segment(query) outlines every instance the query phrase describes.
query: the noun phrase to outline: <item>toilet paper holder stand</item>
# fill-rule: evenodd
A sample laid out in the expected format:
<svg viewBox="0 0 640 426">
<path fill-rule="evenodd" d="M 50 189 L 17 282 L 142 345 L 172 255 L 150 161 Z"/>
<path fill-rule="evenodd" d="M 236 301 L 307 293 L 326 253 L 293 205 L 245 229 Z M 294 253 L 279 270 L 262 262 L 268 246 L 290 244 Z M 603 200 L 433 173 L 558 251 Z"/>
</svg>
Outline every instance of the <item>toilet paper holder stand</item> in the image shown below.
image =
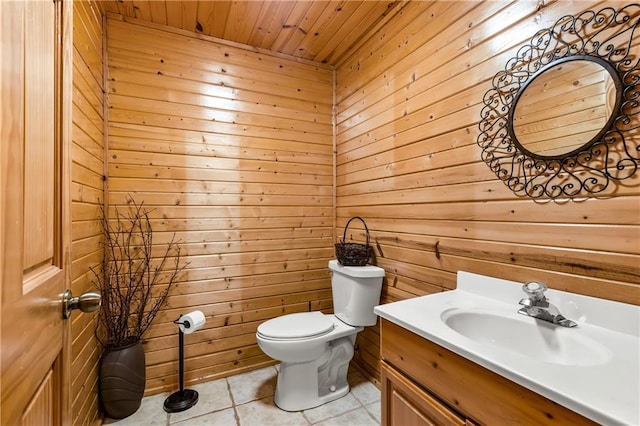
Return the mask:
<svg viewBox="0 0 640 426">
<path fill-rule="evenodd" d="M 165 399 L 164 404 L 164 411 L 169 413 L 185 411 L 193 406 L 198 402 L 199 396 L 197 391 L 190 389 L 184 389 L 184 334 L 180 326 L 181 325 L 188 328 L 191 324 L 180 321 L 183 315 L 179 315 L 181 316 L 176 320 L 172 322 L 178 325 L 179 337 L 179 383 L 180 389 Z"/>
</svg>

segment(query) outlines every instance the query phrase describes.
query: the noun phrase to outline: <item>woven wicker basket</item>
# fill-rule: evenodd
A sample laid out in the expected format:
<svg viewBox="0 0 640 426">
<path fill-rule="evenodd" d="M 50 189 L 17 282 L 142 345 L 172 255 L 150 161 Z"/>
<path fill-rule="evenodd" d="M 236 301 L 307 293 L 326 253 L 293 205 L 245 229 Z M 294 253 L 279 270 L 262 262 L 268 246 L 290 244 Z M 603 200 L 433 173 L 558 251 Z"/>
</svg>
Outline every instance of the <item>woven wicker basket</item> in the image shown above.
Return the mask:
<svg viewBox="0 0 640 426">
<path fill-rule="evenodd" d="M 339 262 L 344 266 L 365 266 L 368 262 L 372 253 L 372 247 L 369 245 L 370 239 L 368 228 L 364 220 L 358 216 L 354 216 L 347 223 L 344 230 L 342 242 L 335 244 L 336 255 Z M 355 219 L 360 220 L 364 225 L 366 232 L 366 244 L 356 243 L 345 243 L 348 226 Z"/>
</svg>

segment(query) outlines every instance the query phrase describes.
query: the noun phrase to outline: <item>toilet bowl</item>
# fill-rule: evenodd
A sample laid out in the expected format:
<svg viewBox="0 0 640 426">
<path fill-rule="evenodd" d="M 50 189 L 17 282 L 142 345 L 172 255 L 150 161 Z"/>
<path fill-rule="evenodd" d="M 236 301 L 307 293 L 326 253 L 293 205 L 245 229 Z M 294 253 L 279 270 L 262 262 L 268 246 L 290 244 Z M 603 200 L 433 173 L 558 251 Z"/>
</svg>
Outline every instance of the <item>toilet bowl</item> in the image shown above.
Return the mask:
<svg viewBox="0 0 640 426">
<path fill-rule="evenodd" d="M 349 363 L 353 356 L 356 336 L 366 325 L 374 325 L 377 320 L 372 308 L 379 302 L 384 270 L 375 266 L 345 267 L 333 260 L 328 263 L 332 274 L 332 290 L 335 314 L 324 314 L 318 311 L 289 314 L 269 320 L 259 326 L 256 335 L 258 344 L 265 354 L 281 362 L 279 368 L 274 401 L 279 408 L 288 411 L 298 411 L 315 407 L 342 397 L 349 392 L 347 377 Z"/>
<path fill-rule="evenodd" d="M 276 318 L 283 331 L 287 330 L 285 323 L 302 324 L 322 330 L 314 334 L 302 332 L 302 336 L 295 337 L 292 333 L 278 333 L 273 324 L 263 323 L 258 329 L 257 338 L 260 348 L 269 356 L 280 361 L 274 402 L 280 408 L 287 411 L 298 411 L 318 406 L 348 394 L 349 389 L 346 377 L 349 362 L 353 355 L 353 347 L 356 335 L 364 327 L 355 327 L 345 324 L 333 315 L 325 315 L 320 312 L 307 312 L 288 315 Z"/>
</svg>

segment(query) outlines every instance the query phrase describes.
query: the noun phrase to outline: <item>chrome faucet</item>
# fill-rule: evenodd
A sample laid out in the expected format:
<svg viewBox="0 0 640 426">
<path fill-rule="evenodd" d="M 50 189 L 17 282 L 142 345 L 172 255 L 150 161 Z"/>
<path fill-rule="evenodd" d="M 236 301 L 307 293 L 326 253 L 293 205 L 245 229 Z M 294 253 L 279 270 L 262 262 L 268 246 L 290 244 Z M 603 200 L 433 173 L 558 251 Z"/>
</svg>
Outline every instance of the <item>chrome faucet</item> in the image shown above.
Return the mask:
<svg viewBox="0 0 640 426">
<path fill-rule="evenodd" d="M 577 323 L 566 318 L 559 312 L 558 308 L 549 302 L 544 293 L 548 288 L 544 283 L 536 282 L 530 282 L 523 285 L 522 289 L 529 296 L 520 300 L 519 304 L 524 306 L 518 310 L 518 313 L 539 319 L 566 327 L 576 327 Z"/>
</svg>

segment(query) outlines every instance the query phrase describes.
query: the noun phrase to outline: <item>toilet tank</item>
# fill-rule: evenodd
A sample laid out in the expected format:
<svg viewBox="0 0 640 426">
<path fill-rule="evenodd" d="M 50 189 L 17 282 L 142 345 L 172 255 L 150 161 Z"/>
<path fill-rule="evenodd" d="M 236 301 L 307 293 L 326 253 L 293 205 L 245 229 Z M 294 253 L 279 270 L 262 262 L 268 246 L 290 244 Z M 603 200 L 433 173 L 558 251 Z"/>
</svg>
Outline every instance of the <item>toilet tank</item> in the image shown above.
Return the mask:
<svg viewBox="0 0 640 426">
<path fill-rule="evenodd" d="M 385 273 L 384 269 L 373 265 L 361 266 L 343 266 L 336 260 L 331 260 L 328 265 L 332 275 L 332 288 L 334 311 L 335 316 L 347 324 L 354 326 L 366 326 L 375 325 L 378 316 L 373 311 L 374 307 L 379 304 L 383 278 Z"/>
</svg>

